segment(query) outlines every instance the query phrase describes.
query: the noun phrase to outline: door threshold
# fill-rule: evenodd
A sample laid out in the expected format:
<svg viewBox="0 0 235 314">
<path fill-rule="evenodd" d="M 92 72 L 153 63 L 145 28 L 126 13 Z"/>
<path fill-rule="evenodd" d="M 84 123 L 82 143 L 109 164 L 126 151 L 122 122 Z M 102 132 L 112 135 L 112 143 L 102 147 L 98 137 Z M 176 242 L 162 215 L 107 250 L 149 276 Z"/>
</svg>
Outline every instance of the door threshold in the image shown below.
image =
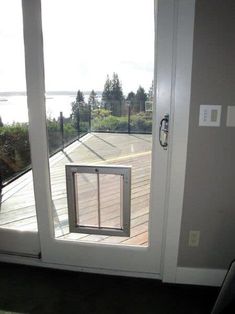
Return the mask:
<svg viewBox="0 0 235 314">
<path fill-rule="evenodd" d="M 61 270 L 75 271 L 79 272 L 99 274 L 117 276 L 129 277 L 155 279 L 162 280 L 161 275 L 157 273 L 137 272 L 133 271 L 126 271 L 113 269 L 93 268 L 83 267 L 68 265 L 44 262 L 43 260 L 38 257 L 32 256 L 26 256 L 14 254 L 9 254 L 0 252 L 0 262 L 10 263 L 17 264 L 32 266 L 48 268 L 56 269 Z"/>
</svg>

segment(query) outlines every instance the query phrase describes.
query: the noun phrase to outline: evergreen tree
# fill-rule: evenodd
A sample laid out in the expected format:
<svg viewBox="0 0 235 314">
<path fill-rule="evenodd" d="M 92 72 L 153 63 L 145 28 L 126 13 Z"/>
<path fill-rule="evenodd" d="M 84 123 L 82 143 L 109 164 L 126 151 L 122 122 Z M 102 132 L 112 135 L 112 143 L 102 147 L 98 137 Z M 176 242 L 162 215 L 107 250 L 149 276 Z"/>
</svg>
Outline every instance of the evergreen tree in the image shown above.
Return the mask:
<svg viewBox="0 0 235 314">
<path fill-rule="evenodd" d="M 131 101 L 133 101 L 134 100 L 136 95 L 135 94 L 132 90 L 131 92 L 129 92 L 127 97 L 126 100 Z"/>
<path fill-rule="evenodd" d="M 78 90 L 76 98 L 76 103 L 83 103 L 84 101 L 84 97 L 83 93 L 79 90 Z"/>
<path fill-rule="evenodd" d="M 94 108 L 97 107 L 97 102 L 98 104 L 97 100 L 97 96 L 94 90 L 92 90 L 89 97 L 88 101 L 88 105 L 92 107 L 90 108 Z"/>
<path fill-rule="evenodd" d="M 111 106 L 112 114 L 116 116 L 121 116 L 122 106 L 124 97 L 123 96 L 122 87 L 117 73 L 113 73 L 113 76 L 111 84 L 111 95 L 112 99 Z"/>
<path fill-rule="evenodd" d="M 112 99 L 116 101 L 120 101 L 120 103 L 123 99 L 123 95 L 122 88 L 118 75 L 119 74 L 113 73 L 113 76 L 111 86 L 111 91 Z"/>
<path fill-rule="evenodd" d="M 110 80 L 108 75 L 105 83 L 104 88 L 102 95 L 102 101 L 104 102 L 105 108 L 106 109 L 112 110 L 112 114 L 117 116 L 121 115 L 121 107 L 124 99 L 122 89 L 121 83 L 120 81 L 117 73 L 113 73 L 113 75 L 112 80 Z"/>
<path fill-rule="evenodd" d="M 72 107 L 72 117 L 74 124 L 79 133 L 80 131 L 80 107 L 84 106 L 84 97 L 83 93 L 79 90 L 78 90 L 76 98 L 76 101 L 71 103 Z"/>
<path fill-rule="evenodd" d="M 130 104 L 130 108 L 133 109 L 134 107 L 136 95 L 135 94 L 132 90 L 131 93 L 130 91 L 126 99 L 129 103 Z"/>
<path fill-rule="evenodd" d="M 106 81 L 104 87 L 104 89 L 102 95 L 102 100 L 104 103 L 105 109 L 110 109 L 110 103 L 112 98 L 111 93 L 112 82 L 111 81 L 109 78 L 109 75 L 107 75 Z"/>
<path fill-rule="evenodd" d="M 149 89 L 148 95 L 147 98 L 148 101 L 153 101 L 153 93 L 154 85 L 153 87 L 153 82 L 152 80 L 152 84 L 150 88 Z"/>
<path fill-rule="evenodd" d="M 145 102 L 147 99 L 147 94 L 145 92 L 144 88 L 140 86 L 139 87 L 136 94 L 136 104 L 138 107 L 140 112 L 143 111 L 145 111 Z"/>
<path fill-rule="evenodd" d="M 147 101 L 145 103 L 145 111 L 148 111 L 149 112 L 153 110 L 153 105 L 154 89 L 153 80 L 152 83 L 149 89 L 147 97 Z"/>
<path fill-rule="evenodd" d="M 0 127 L 3 127 L 4 125 L 2 121 L 1 115 L 0 117 Z"/>
</svg>

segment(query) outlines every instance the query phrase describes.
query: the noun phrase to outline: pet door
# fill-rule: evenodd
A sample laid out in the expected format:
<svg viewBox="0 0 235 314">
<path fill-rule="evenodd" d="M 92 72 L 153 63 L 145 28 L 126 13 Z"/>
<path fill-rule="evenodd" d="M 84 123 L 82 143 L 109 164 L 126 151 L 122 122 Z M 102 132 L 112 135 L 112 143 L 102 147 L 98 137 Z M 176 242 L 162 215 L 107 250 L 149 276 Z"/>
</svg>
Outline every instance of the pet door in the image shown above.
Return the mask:
<svg viewBox="0 0 235 314">
<path fill-rule="evenodd" d="M 130 215 L 131 167 L 125 166 L 103 166 L 77 165 L 71 164 L 66 166 L 66 178 L 68 202 L 69 229 L 71 233 L 76 233 L 97 234 L 111 236 L 130 236 Z"/>
</svg>

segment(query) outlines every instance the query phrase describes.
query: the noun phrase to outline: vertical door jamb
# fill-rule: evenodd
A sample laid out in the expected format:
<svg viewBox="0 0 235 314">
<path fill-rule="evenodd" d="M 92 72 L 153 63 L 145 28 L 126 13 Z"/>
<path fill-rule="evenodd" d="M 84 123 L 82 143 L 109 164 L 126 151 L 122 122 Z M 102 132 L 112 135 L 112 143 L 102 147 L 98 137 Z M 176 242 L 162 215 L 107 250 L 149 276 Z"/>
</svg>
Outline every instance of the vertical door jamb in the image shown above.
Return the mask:
<svg viewBox="0 0 235 314">
<path fill-rule="evenodd" d="M 195 0 L 171 0 L 177 2 L 177 26 L 174 57 L 175 59 L 175 67 L 174 82 L 172 90 L 171 114 L 170 127 L 170 139 L 169 164 L 167 184 L 167 198 L 165 214 L 163 249 L 161 276 L 164 282 L 176 282 L 179 244 L 181 225 L 181 220 L 183 208 L 184 188 L 186 168 L 188 133 L 189 116 L 191 89 L 192 62 L 193 56 L 193 40 L 194 28 Z"/>
<path fill-rule="evenodd" d="M 38 226 L 40 242 L 42 251 L 44 250 L 43 244 L 53 235 L 52 222 L 52 217 L 48 217 L 48 209 L 52 207 L 50 184 L 49 165 L 46 121 L 45 98 L 44 68 L 43 51 L 42 25 L 41 18 L 41 0 L 22 0 L 22 1 L 24 35 L 25 57 L 26 77 L 27 91 L 27 97 L 29 116 L 29 134 L 31 149 L 31 156 L 33 173 L 36 208 Z"/>
</svg>

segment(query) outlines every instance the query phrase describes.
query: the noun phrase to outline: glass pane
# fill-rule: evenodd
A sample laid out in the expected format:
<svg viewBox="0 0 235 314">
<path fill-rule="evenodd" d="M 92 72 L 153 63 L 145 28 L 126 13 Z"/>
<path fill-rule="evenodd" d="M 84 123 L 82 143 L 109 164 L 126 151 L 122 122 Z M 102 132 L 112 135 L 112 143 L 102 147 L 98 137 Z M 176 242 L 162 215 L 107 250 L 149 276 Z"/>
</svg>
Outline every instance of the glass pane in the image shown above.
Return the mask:
<svg viewBox="0 0 235 314">
<path fill-rule="evenodd" d="M 76 224 L 85 227 L 108 228 L 122 229 L 123 225 L 122 221 L 123 199 L 122 193 L 123 185 L 123 177 L 119 175 L 107 174 L 101 174 L 77 173 L 74 175 L 75 187 L 75 196 L 76 202 L 75 206 L 76 210 Z"/>
<path fill-rule="evenodd" d="M 101 227 L 116 228 L 122 229 L 121 213 L 123 208 L 122 203 L 122 198 L 121 189 L 123 188 L 122 183 L 123 180 L 121 176 L 117 175 L 110 175 L 100 174 L 100 191 L 101 223 Z"/>
<path fill-rule="evenodd" d="M 0 227 L 11 229 L 37 231 L 37 226 L 34 198 L 30 153 L 30 146 L 28 132 L 28 115 L 26 91 L 25 69 L 23 39 L 23 32 L 21 0 L 13 0 L 11 1 L 0 1 L 0 40 L 1 44 L 0 55 L 0 178 L 1 198 Z"/>
<path fill-rule="evenodd" d="M 84 173 L 80 174 L 75 174 L 75 183 L 76 187 L 75 190 L 77 191 L 76 195 L 77 203 L 76 201 L 77 215 L 77 224 L 81 226 L 87 226 L 98 227 L 98 197 L 97 174 L 87 174 Z"/>
<path fill-rule="evenodd" d="M 51 151 L 58 151 L 51 163 L 51 185 L 55 220 L 56 238 L 61 239 L 98 242 L 100 243 L 148 245 L 148 223 L 152 140 L 151 136 L 152 128 L 153 79 L 154 43 L 154 2 L 150 0 L 127 0 L 123 1 L 109 0 L 72 0 L 68 1 L 62 0 L 42 0 L 42 10 L 45 68 L 45 74 L 47 98 L 54 97 L 51 101 L 47 99 L 48 120 L 52 120 L 56 126 L 48 131 Z M 131 238 L 122 237 L 79 234 L 70 234 L 68 230 L 68 221 L 65 167 L 66 163 L 87 164 L 99 164 L 132 165 L 132 179 Z M 112 227 L 119 223 L 120 216 L 118 209 L 119 205 L 113 202 L 111 211 L 107 211 L 104 215 L 111 215 L 112 210 L 115 216 L 109 220 L 101 215 L 102 222 Z M 68 125 L 67 137 L 72 140 L 65 142 L 65 131 L 62 135 L 59 116 L 62 111 L 65 130 L 65 120 Z M 108 199 L 108 190 L 103 189 L 104 199 Z M 119 179 L 115 179 L 112 184 L 120 184 Z M 70 144 L 62 151 L 63 143 Z M 59 106 L 59 98 L 63 97 L 63 102 Z M 109 182 L 105 177 L 104 186 Z"/>
<path fill-rule="evenodd" d="M 61 95 L 60 93 L 52 92 L 48 92 L 46 96 L 46 101 L 47 123 L 48 137 L 49 151 L 50 155 L 51 155 L 67 146 L 72 142 L 78 137 L 78 133 L 76 125 L 71 116 L 71 111 L 68 105 L 72 104 L 73 98 L 71 95 Z"/>
</svg>

